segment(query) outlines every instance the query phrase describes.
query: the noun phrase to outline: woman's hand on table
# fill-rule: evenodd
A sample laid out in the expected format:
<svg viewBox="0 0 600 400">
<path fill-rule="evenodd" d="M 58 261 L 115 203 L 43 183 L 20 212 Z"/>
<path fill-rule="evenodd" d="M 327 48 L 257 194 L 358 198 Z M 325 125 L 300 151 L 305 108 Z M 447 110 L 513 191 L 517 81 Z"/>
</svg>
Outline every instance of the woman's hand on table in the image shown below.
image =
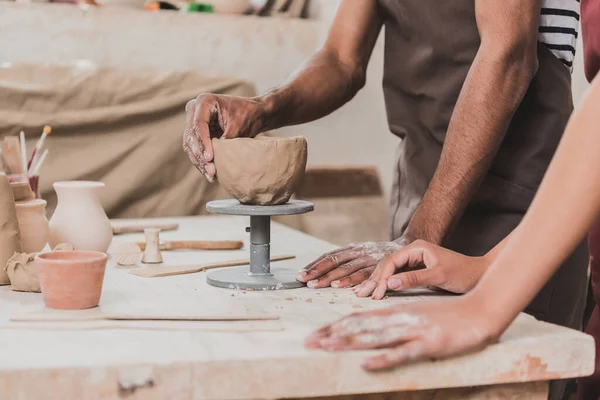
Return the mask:
<svg viewBox="0 0 600 400">
<path fill-rule="evenodd" d="M 490 262 L 486 257 L 470 257 L 421 240 L 418 240 L 386 257 L 375 269 L 369 278 L 359 285 L 353 288 L 356 295 L 360 297 L 372 296 L 373 299 L 383 299 L 387 290 L 399 291 L 419 287 L 433 287 L 456 293 L 465 293 L 472 289 L 486 270 Z"/>
<path fill-rule="evenodd" d="M 210 138 L 254 137 L 262 131 L 264 115 L 264 104 L 256 99 L 210 94 L 201 94 L 195 99 L 188 102 L 186 106 L 186 126 L 183 137 L 183 146 L 184 150 L 193 164 L 210 182 L 214 181 L 216 171 L 213 161 L 214 154 Z"/>
<path fill-rule="evenodd" d="M 358 284 L 369 278 L 379 262 L 386 256 L 391 254 L 401 249 L 405 243 L 402 239 L 396 242 L 369 242 L 354 244 L 325 254 L 320 257 L 298 272 L 297 276 L 297 280 L 301 282 L 305 282 L 309 288 L 321 288 L 328 287 L 341 288 L 350 287 Z"/>
<path fill-rule="evenodd" d="M 501 330 L 493 326 L 493 317 L 479 306 L 478 301 L 467 296 L 425 301 L 350 315 L 320 329 L 306 338 L 305 345 L 309 348 L 331 351 L 387 349 L 380 354 L 367 358 L 362 365 L 366 370 L 378 370 L 390 368 L 409 362 L 454 356 L 482 349 L 499 338 Z"/>
</svg>

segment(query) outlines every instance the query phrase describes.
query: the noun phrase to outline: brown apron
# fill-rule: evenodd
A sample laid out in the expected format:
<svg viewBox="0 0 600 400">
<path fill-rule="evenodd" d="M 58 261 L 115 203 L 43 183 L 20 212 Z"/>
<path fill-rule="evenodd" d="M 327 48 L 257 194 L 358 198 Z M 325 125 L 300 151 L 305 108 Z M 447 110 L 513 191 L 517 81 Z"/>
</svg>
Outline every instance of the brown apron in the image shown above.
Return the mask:
<svg viewBox="0 0 600 400">
<path fill-rule="evenodd" d="M 437 0 L 380 0 L 379 5 L 385 26 L 385 53 L 383 86 L 390 131 L 403 139 L 399 147 L 392 198 L 392 233 L 394 238 L 401 236 L 428 186 L 438 163 L 447 128 L 457 99 L 480 43 L 475 17 L 474 0 L 441 1 Z M 443 244 L 454 250 L 470 255 L 484 255 L 517 226 L 530 204 L 561 137 L 572 109 L 570 71 L 542 44 L 538 44 L 539 69 L 513 119 L 494 162 L 455 229 Z M 588 252 L 583 242 L 526 310 L 542 320 L 580 329 L 587 287 Z"/>
</svg>

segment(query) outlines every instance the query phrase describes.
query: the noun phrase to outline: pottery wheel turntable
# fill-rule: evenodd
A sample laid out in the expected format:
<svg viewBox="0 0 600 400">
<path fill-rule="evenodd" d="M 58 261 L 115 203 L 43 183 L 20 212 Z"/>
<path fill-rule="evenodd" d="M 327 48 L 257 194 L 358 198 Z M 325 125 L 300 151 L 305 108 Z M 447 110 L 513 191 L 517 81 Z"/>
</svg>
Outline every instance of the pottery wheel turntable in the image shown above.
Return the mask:
<svg viewBox="0 0 600 400">
<path fill-rule="evenodd" d="M 291 200 L 286 204 L 270 206 L 252 205 L 243 205 L 235 199 L 212 201 L 206 204 L 207 212 L 231 215 L 245 215 L 250 216 L 250 226 L 245 230 L 250 233 L 250 268 L 244 267 L 235 267 L 213 271 L 207 275 L 207 283 L 214 286 L 232 289 L 273 290 L 298 288 L 305 285 L 296 280 L 297 271 L 288 269 L 270 268 L 270 216 L 303 214 L 314 210 L 314 205 L 310 202 L 299 200 Z"/>
</svg>

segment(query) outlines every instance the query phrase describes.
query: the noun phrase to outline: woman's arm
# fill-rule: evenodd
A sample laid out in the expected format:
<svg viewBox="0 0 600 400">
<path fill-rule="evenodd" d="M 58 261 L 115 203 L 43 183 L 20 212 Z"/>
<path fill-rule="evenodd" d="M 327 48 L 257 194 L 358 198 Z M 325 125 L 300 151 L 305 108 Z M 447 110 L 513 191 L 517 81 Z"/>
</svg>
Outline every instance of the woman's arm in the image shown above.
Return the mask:
<svg viewBox="0 0 600 400">
<path fill-rule="evenodd" d="M 561 264 L 582 240 L 587 232 L 598 217 L 600 210 L 600 79 L 596 78 L 581 104 L 572 115 L 562 140 L 534 199 L 528 211 L 519 226 L 510 236 L 480 281 L 468 296 L 481 304 L 494 315 L 494 323 L 498 331 L 503 331 L 518 314 L 530 302 Z M 498 293 L 507 293 L 500 298 Z"/>
<path fill-rule="evenodd" d="M 414 303 L 352 315 L 318 330 L 306 339 L 307 346 L 335 350 L 389 348 L 386 352 L 366 360 L 364 368 L 374 370 L 387 368 L 410 361 L 451 356 L 483 348 L 501 334 L 533 298 L 561 264 L 581 241 L 600 213 L 600 78 L 596 78 L 581 105 L 572 115 L 562 140 L 531 206 L 519 226 L 491 252 L 490 256 L 495 258 L 481 279 L 468 294 L 455 298 Z M 385 263 L 407 263 L 406 253 L 402 258 L 397 253 Z"/>
</svg>

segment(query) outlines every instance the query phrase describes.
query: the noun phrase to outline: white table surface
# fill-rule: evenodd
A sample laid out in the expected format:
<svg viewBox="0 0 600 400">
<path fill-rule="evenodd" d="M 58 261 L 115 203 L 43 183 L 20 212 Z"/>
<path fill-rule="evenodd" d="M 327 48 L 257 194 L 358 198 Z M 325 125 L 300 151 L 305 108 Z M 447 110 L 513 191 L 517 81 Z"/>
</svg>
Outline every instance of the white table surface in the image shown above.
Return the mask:
<svg viewBox="0 0 600 400">
<path fill-rule="evenodd" d="M 16 326 L 9 317 L 30 308 L 42 308 L 41 294 L 12 292 L 8 286 L 0 287 L 0 398 L 5 399 L 110 399 L 124 398 L 241 399 L 330 396 L 344 394 L 434 390 L 447 388 L 502 384 L 502 390 L 531 390 L 545 393 L 546 385 L 529 382 L 587 375 L 593 371 L 594 343 L 591 337 L 579 332 L 540 322 L 523 313 L 498 343 L 478 353 L 446 360 L 417 363 L 382 373 L 367 373 L 360 368 L 360 362 L 369 352 L 330 353 L 304 349 L 303 338 L 315 329 L 349 313 L 420 300 L 427 296 L 411 293 L 377 301 L 356 298 L 351 291 L 342 289 L 297 289 L 282 291 L 239 291 L 216 288 L 205 284 L 206 273 L 156 278 L 137 277 L 109 259 L 101 304 L 125 304 L 147 302 L 148 306 L 196 307 L 206 310 L 216 307 L 250 307 L 279 316 L 279 321 L 256 322 L 229 329 L 222 323 L 196 322 L 188 328 L 180 326 L 171 330 L 164 322 L 141 329 L 115 325 L 72 329 L 44 329 Z M 234 251 L 179 251 L 163 252 L 164 263 L 171 265 L 223 261 L 248 257 L 247 217 L 228 216 L 164 219 L 159 221 L 180 223 L 180 230 L 161 233 L 161 240 L 244 240 L 245 248 Z M 277 263 L 278 266 L 299 269 L 319 255 L 335 246 L 273 222 L 271 236 L 271 255 L 296 254 L 296 259 Z M 111 248 L 122 242 L 143 240 L 143 233 L 115 236 Z"/>
</svg>

